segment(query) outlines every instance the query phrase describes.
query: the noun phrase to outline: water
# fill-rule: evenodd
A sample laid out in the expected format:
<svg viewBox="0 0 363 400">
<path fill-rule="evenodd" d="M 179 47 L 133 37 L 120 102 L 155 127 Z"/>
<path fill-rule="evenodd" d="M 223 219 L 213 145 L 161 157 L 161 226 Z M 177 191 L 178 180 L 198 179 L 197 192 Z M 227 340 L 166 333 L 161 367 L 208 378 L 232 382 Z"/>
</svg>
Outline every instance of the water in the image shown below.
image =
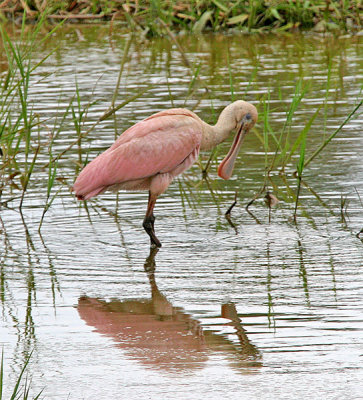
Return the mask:
<svg viewBox="0 0 363 400">
<path fill-rule="evenodd" d="M 78 171 L 76 164 L 79 156 L 76 147 L 66 154 L 58 166 L 56 190 L 61 190 L 45 217 L 40 237 L 37 230 L 45 201 L 47 170 L 38 169 L 25 199 L 23 222 L 13 201 L 1 209 L 1 283 L 2 313 L 0 333 L 5 365 L 5 396 L 10 394 L 27 355 L 33 350 L 28 369 L 33 394 L 44 388 L 43 397 L 53 399 L 159 399 L 223 398 L 280 399 L 300 398 L 359 399 L 363 382 L 362 355 L 363 245 L 356 235 L 363 226 L 363 177 L 361 120 L 355 118 L 305 171 L 297 224 L 292 221 L 296 181 L 291 175 L 297 158 L 288 164 L 286 181 L 274 171 L 270 188 L 281 201 L 270 213 L 261 197 L 250 207 L 250 215 L 243 207 L 263 185 L 265 153 L 259 137 L 251 133 L 246 140 L 231 181 L 218 180 L 214 163 L 208 185 L 200 180 L 200 170 L 195 166 L 185 177 L 175 181 L 156 205 L 156 232 L 164 245 L 158 253 L 150 253 L 148 239 L 141 226 L 147 202 L 147 193 L 120 193 L 117 208 L 114 194 L 105 194 L 88 205 L 89 216 L 68 191 Z M 334 131 L 353 108 L 361 89 L 362 44 L 360 38 L 326 38 L 308 35 L 252 37 L 248 36 L 179 37 L 191 65 L 200 65 L 200 81 L 194 93 L 189 94 L 190 73 L 173 43 L 166 39 L 132 42 L 124 67 L 116 104 L 152 83 L 153 88 L 118 112 L 115 124 L 112 118 L 102 123 L 82 142 L 83 162 L 88 151 L 90 159 L 109 146 L 124 129 L 152 113 L 173 106 L 196 107 L 195 111 L 208 122 L 214 121 L 211 103 L 217 112 L 231 100 L 230 72 L 235 96 L 257 104 L 270 92 L 270 125 L 277 135 L 281 132 L 298 78 L 311 85 L 293 120 L 292 136 L 297 135 L 318 106 L 325 103 L 326 113 L 321 112 L 308 136 L 307 151 L 310 155 L 326 136 Z M 63 113 L 78 84 L 83 105 L 95 100 L 88 113 L 88 127 L 108 108 L 116 83 L 127 36 L 115 33 L 111 44 L 104 28 L 81 28 L 85 41 L 75 41 L 74 27 L 65 27 L 54 39 L 60 48 L 31 78 L 31 98 L 35 109 L 41 116 L 55 118 Z M 55 142 L 54 155 L 63 150 L 77 137 L 70 118 Z M 233 228 L 223 216 L 238 189 L 238 203 L 232 212 Z M 220 146 L 218 160 L 227 152 L 230 142 Z M 348 200 L 346 214 L 340 211 L 341 198 Z M 329 94 L 326 94 L 329 63 L 331 67 Z M 255 130 L 262 136 L 264 126 L 261 120 Z M 38 60 L 48 51 L 40 47 Z M 40 161 L 47 161 L 47 152 L 41 154 Z M 42 141 L 49 131 L 44 127 Z"/>
</svg>

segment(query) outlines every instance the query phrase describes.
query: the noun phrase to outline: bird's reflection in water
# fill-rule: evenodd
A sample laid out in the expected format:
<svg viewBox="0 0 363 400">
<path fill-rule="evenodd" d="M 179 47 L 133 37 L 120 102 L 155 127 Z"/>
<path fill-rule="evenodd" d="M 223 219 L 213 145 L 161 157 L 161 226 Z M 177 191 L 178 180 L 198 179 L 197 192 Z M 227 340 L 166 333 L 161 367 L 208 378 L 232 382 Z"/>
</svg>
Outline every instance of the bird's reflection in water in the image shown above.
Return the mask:
<svg viewBox="0 0 363 400">
<path fill-rule="evenodd" d="M 113 338 L 118 346 L 126 350 L 128 356 L 141 362 L 145 365 L 168 371 L 186 371 L 204 367 L 210 356 L 217 353 L 223 356 L 232 367 L 247 372 L 251 372 L 262 365 L 259 352 L 249 340 L 238 316 L 234 303 L 223 304 L 221 316 L 229 320 L 225 325 L 232 325 L 239 341 L 232 341 L 225 336 L 209 330 L 203 330 L 199 322 L 179 307 L 174 307 L 158 289 L 155 278 L 155 259 L 158 249 L 152 247 L 144 265 L 151 287 L 151 299 L 119 300 L 108 301 L 84 296 L 79 299 L 78 311 L 82 319 L 90 326 L 95 327 L 96 331 Z"/>
</svg>

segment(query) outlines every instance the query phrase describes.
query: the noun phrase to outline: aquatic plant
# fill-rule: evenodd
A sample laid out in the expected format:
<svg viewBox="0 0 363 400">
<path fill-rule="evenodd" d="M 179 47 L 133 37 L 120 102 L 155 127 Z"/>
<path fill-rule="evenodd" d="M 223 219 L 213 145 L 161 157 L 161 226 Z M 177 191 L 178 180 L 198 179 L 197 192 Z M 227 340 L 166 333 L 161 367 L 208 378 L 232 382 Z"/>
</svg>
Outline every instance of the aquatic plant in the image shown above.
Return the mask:
<svg viewBox="0 0 363 400">
<path fill-rule="evenodd" d="M 301 134 L 299 135 L 300 139 L 300 152 L 298 161 L 297 166 L 297 175 L 298 185 L 296 195 L 295 207 L 294 212 L 294 221 L 296 221 L 297 210 L 300 192 L 302 176 L 304 168 L 305 157 L 306 141 L 306 137 L 308 129 L 303 129 Z"/>
<path fill-rule="evenodd" d="M 118 20 L 127 27 L 146 35 L 157 36 L 165 34 L 165 24 L 174 31 L 183 30 L 198 33 L 208 30 L 217 31 L 233 29 L 238 29 L 250 32 L 268 30 L 282 31 L 304 28 L 314 28 L 320 31 L 333 30 L 342 30 L 349 31 L 361 29 L 360 13 L 362 9 L 362 2 L 358 0 L 347 1 L 301 0 L 273 1 L 263 0 L 233 1 L 229 0 L 193 1 L 179 1 L 143 0 L 122 2 L 118 1 L 102 0 L 96 2 L 92 0 L 61 1 L 55 2 L 25 1 L 7 0 L 0 9 L 3 18 L 13 18 L 25 11 L 27 19 L 36 19 L 45 13 L 49 20 L 89 21 Z"/>
<path fill-rule="evenodd" d="M 19 35 L 13 37 L 8 34 L 8 28 L 0 24 L 0 30 L 3 48 L 7 63 L 7 72 L 0 76 L 0 156 L 2 160 L 0 167 L 0 194 L 1 204 L 6 206 L 10 203 L 16 201 L 18 210 L 22 213 L 25 199 L 32 185 L 33 175 L 44 171 L 48 172 L 44 206 L 38 229 L 40 231 L 46 213 L 49 209 L 65 183 L 63 179 L 57 176 L 58 168 L 58 161 L 75 146 L 78 146 L 78 166 L 82 167 L 84 163 L 83 156 L 82 141 L 99 123 L 112 116 L 120 109 L 143 94 L 150 89 L 151 85 L 123 100 L 120 104 L 116 104 L 118 86 L 116 86 L 111 107 L 103 113 L 91 127 L 86 127 L 85 123 L 87 119 L 89 109 L 96 103 L 92 101 L 85 102 L 81 100 L 82 95 L 76 81 L 75 92 L 68 105 L 64 110 L 59 108 L 56 118 L 42 118 L 34 110 L 34 99 L 29 98 L 30 87 L 35 84 L 30 80 L 34 73 L 54 52 L 56 48 L 51 49 L 40 61 L 34 62 L 33 57 L 34 50 L 43 44 L 63 23 L 51 28 L 44 26 L 45 16 L 43 15 L 34 27 L 28 29 L 24 12 Z M 72 121 L 76 134 L 76 139 L 60 152 L 54 151 L 54 145 L 59 133 Z M 124 60 L 120 68 L 120 74 L 122 74 Z M 48 126 L 52 121 L 54 126 Z M 57 182 L 59 186 L 54 190 Z M 128 56 L 125 51 L 124 57 Z"/>
<path fill-rule="evenodd" d="M 270 94 L 269 90 L 266 96 L 262 101 L 263 108 L 260 112 L 260 117 L 263 121 L 263 137 L 262 141 L 265 154 L 265 174 L 264 181 L 260 189 L 246 205 L 247 210 L 254 202 L 258 198 L 264 193 L 269 191 L 269 185 L 272 181 L 270 176 L 273 171 L 278 169 L 279 175 L 283 177 L 286 173 L 287 166 L 291 166 L 291 161 L 299 148 L 299 153 L 296 168 L 292 173 L 297 179 L 297 187 L 295 195 L 293 195 L 295 204 L 293 217 L 296 222 L 297 210 L 302 181 L 303 170 L 310 164 L 337 135 L 342 129 L 357 113 L 363 102 L 363 100 L 358 98 L 356 104 L 348 115 L 336 130 L 329 135 L 324 137 L 320 146 L 308 157 L 306 157 L 306 148 L 308 135 L 312 128 L 314 122 L 324 106 L 324 122 L 327 118 L 327 107 L 325 105 L 327 101 L 327 94 L 324 104 L 320 105 L 311 116 L 297 135 L 295 133 L 295 139 L 291 141 L 291 129 L 295 114 L 303 98 L 308 91 L 308 84 L 304 88 L 301 78 L 297 83 L 289 106 L 286 112 L 286 118 L 278 138 L 272 129 L 269 122 L 270 106 Z M 274 146 L 275 150 L 271 161 L 268 154 Z M 327 83 L 327 92 L 329 87 Z"/>
<path fill-rule="evenodd" d="M 53 50 L 36 63 L 31 60 L 35 45 L 39 45 L 38 37 L 45 20 L 45 15 L 33 29 L 26 30 L 26 19 L 24 14 L 20 40 L 13 41 L 2 25 L 1 29 L 3 44 L 9 67 L 7 73 L 1 76 L 0 89 L 2 95 L 0 103 L 0 143 L 2 154 L 0 189 L 3 193 L 3 203 L 17 197 L 21 211 L 28 191 L 32 184 L 33 174 L 47 171 L 42 215 L 39 224 L 40 231 L 45 216 L 62 188 L 68 184 L 59 175 L 59 161 L 71 152 L 77 153 L 76 172 L 87 162 L 88 155 L 84 147 L 84 140 L 104 120 L 113 117 L 115 136 L 119 135 L 115 113 L 120 109 L 141 96 L 150 89 L 152 85 L 146 87 L 117 104 L 117 95 L 125 65 L 134 36 L 130 35 L 123 49 L 117 81 L 109 108 L 97 119 L 93 122 L 88 119 L 89 110 L 97 102 L 85 100 L 75 77 L 75 91 L 66 108 L 59 109 L 52 128 L 48 127 L 49 119 L 41 119 L 34 111 L 29 96 L 30 75 L 52 54 Z M 297 156 L 299 168 L 295 173 L 299 188 L 295 194 L 289 190 L 290 202 L 294 201 L 297 208 L 303 170 L 341 130 L 344 125 L 356 114 L 362 102 L 358 102 L 355 108 L 338 129 L 330 135 L 326 133 L 320 147 L 312 153 L 306 142 L 316 119 L 321 116 L 321 108 L 316 109 L 298 133 L 295 127 L 295 116 L 310 88 L 309 82 L 302 77 L 297 82 L 292 93 L 283 93 L 291 99 L 285 111 L 286 117 L 281 129 L 276 133 L 276 125 L 271 124 L 271 94 L 271 90 L 260 97 L 260 125 L 262 129 L 262 136 L 257 128 L 253 131 L 261 140 L 265 154 L 265 175 L 263 184 L 251 201 L 247 204 L 247 208 L 260 196 L 266 192 L 273 192 L 274 184 L 270 175 L 277 171 L 282 175 L 292 172 L 290 167 L 295 165 Z M 174 43 L 179 53 L 181 62 L 188 68 L 187 72 L 190 78 L 187 84 L 184 106 L 194 109 L 206 98 L 210 100 L 211 123 L 216 115 L 213 104 L 214 94 L 201 74 L 204 65 L 199 61 L 192 63 L 176 36 L 166 23 L 162 23 L 171 43 Z M 208 176 L 208 172 L 217 164 L 219 151 L 217 147 L 209 156 L 203 155 L 198 163 L 205 182 L 183 179 L 180 183 L 183 187 L 183 201 L 194 204 L 192 192 L 204 185 L 214 198 L 218 199 L 218 186 Z M 61 150 L 54 151 L 54 144 L 59 133 L 66 124 L 72 124 L 76 135 L 70 142 L 63 145 Z M 236 87 L 231 65 L 228 61 L 230 56 L 227 51 L 229 94 L 231 102 L 241 96 L 241 90 Z M 327 122 L 329 93 L 331 86 L 332 62 L 329 62 L 324 104 L 322 104 L 325 128 Z M 245 96 L 256 79 L 259 69 L 258 63 L 251 72 L 249 82 L 244 88 Z M 58 27 L 50 30 L 39 42 L 43 43 Z M 171 106 L 175 103 L 170 84 L 168 90 Z M 40 127 L 47 126 L 48 131 L 46 136 Z M 191 98 L 195 104 L 190 107 Z"/>
<path fill-rule="evenodd" d="M 328 145 L 331 140 L 337 136 L 337 135 L 342 129 L 352 118 L 357 112 L 363 103 L 363 99 L 360 99 L 354 107 L 352 111 L 350 112 L 346 118 L 334 132 L 326 138 L 323 142 L 314 152 L 307 160 L 304 164 L 304 168 L 314 159 L 319 155 L 324 148 Z"/>
<path fill-rule="evenodd" d="M 10 182 L 14 188 L 20 187 L 13 180 L 17 178 L 22 190 L 19 208 L 21 210 L 24 198 L 40 149 L 39 128 L 45 121 L 40 119 L 29 104 L 28 98 L 31 73 L 49 57 L 50 53 L 34 66 L 32 62 L 32 54 L 35 48 L 49 37 L 57 28 L 53 29 L 39 41 L 37 37 L 43 20 L 38 23 L 34 30 L 26 32 L 24 15 L 19 41 L 13 42 L 4 28 L 0 24 L 0 31 L 8 66 L 7 74 L 2 79 L 0 83 L 0 120 L 3 124 L 0 133 L 0 144 L 2 156 L 1 177 L 1 187 L 3 188 Z"/>
<path fill-rule="evenodd" d="M 30 383 L 27 377 L 24 378 L 24 375 L 30 360 L 31 353 L 26 359 L 22 368 L 14 385 L 10 400 L 14 400 L 22 398 L 22 399 L 27 400 L 31 398 L 35 400 L 39 399 L 43 391 L 41 391 L 34 397 L 30 397 Z M 3 392 L 5 387 L 4 376 L 4 351 L 2 351 L 1 361 L 0 366 L 0 400 L 2 400 L 3 396 Z"/>
</svg>

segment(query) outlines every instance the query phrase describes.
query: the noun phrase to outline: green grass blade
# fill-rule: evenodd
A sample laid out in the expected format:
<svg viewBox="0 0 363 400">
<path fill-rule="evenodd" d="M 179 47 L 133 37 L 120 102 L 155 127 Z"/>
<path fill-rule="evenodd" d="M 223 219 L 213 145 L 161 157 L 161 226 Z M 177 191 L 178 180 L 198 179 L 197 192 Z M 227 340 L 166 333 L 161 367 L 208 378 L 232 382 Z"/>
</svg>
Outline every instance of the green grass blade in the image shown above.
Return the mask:
<svg viewBox="0 0 363 400">
<path fill-rule="evenodd" d="M 263 105 L 264 112 L 263 116 L 264 124 L 263 137 L 265 156 L 265 170 L 267 173 L 268 161 L 268 153 L 267 155 L 269 148 L 269 133 L 271 132 L 271 128 L 269 124 L 270 103 L 270 90 L 268 90 L 267 96 L 267 100 L 268 101 L 264 100 Z"/>
<path fill-rule="evenodd" d="M 18 398 L 19 392 L 19 387 L 23 376 L 30 359 L 32 352 L 26 359 L 23 367 L 19 375 L 16 383 L 14 387 L 13 392 L 10 398 L 10 400 L 15 400 Z"/>
<path fill-rule="evenodd" d="M 363 99 L 362 99 L 337 129 L 326 139 L 322 145 L 318 147 L 318 148 L 308 159 L 305 163 L 304 166 L 305 167 L 310 164 L 311 161 L 316 158 L 327 145 L 342 129 L 349 121 L 361 106 L 363 102 Z"/>
<path fill-rule="evenodd" d="M 3 382 L 4 364 L 4 349 L 2 349 L 1 363 L 0 366 L 0 400 L 2 400 L 3 386 Z"/>
<path fill-rule="evenodd" d="M 285 158 L 287 153 L 290 146 L 289 140 L 290 134 L 290 129 L 294 113 L 295 113 L 301 101 L 307 90 L 307 87 L 303 88 L 302 85 L 302 79 L 300 79 L 296 85 L 294 95 L 289 108 L 286 114 L 286 120 L 277 142 L 277 147 L 273 159 L 269 168 L 269 171 L 272 171 L 276 163 L 280 161 L 282 162 L 282 170 L 285 166 L 286 162 Z M 283 146 L 282 144 L 283 138 L 285 133 L 287 129 L 287 133 L 285 137 L 285 142 Z M 280 154 L 278 156 L 279 150 Z"/>
<path fill-rule="evenodd" d="M 295 152 L 298 147 L 301 143 L 303 139 L 305 140 L 307 133 L 309 132 L 314 121 L 318 115 L 320 110 L 323 106 L 320 106 L 309 120 L 301 132 L 292 146 L 289 154 L 286 160 L 286 163 L 289 162 L 292 156 Z"/>
<path fill-rule="evenodd" d="M 229 75 L 229 80 L 231 96 L 231 101 L 234 102 L 235 100 L 234 89 L 233 80 L 233 76 L 232 74 L 230 61 L 229 56 L 229 51 L 227 51 L 227 59 Z"/>
<path fill-rule="evenodd" d="M 246 96 L 248 92 L 257 75 L 258 71 L 259 65 L 256 65 L 251 75 L 248 83 L 246 87 L 244 92 L 244 96 Z"/>
<path fill-rule="evenodd" d="M 306 140 L 307 130 L 304 129 L 301 136 L 300 147 L 300 153 L 299 160 L 297 165 L 297 169 L 299 177 L 301 177 L 304 167 L 305 154 L 306 144 Z"/>
</svg>

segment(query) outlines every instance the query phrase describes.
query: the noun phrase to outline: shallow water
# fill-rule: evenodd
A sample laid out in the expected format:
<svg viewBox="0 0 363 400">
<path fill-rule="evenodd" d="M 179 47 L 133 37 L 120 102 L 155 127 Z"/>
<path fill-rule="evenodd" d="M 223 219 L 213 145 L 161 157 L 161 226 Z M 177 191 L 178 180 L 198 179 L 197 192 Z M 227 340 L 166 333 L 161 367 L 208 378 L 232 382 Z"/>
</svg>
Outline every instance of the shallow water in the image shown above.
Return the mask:
<svg viewBox="0 0 363 400">
<path fill-rule="evenodd" d="M 26 197 L 22 222 L 14 201 L 1 209 L 1 287 L 2 313 L 0 335 L 4 351 L 5 395 L 9 395 L 26 357 L 33 351 L 28 368 L 33 394 L 42 389 L 45 399 L 107 399 L 111 398 L 152 399 L 226 398 L 279 399 L 301 398 L 348 399 L 360 398 L 363 381 L 362 351 L 363 245 L 356 235 L 363 227 L 363 141 L 361 119 L 355 117 L 305 171 L 297 224 L 292 221 L 296 180 L 291 176 L 297 157 L 288 165 L 286 179 L 273 172 L 270 189 L 281 201 L 270 212 L 261 197 L 246 211 L 244 207 L 264 183 L 265 153 L 257 134 L 247 137 L 231 181 L 218 180 L 214 163 L 207 185 L 197 167 L 172 184 L 156 205 L 156 231 L 163 245 L 159 252 L 150 253 L 148 239 L 141 226 L 147 202 L 147 193 L 119 193 L 117 206 L 115 194 L 105 194 L 88 205 L 89 215 L 73 198 L 67 186 L 57 182 L 61 192 L 46 215 L 40 236 L 37 231 L 45 200 L 47 170 L 38 170 Z M 253 102 L 262 112 L 261 100 L 270 88 L 270 124 L 277 134 L 281 133 L 297 80 L 312 84 L 293 119 L 292 136 L 299 132 L 318 106 L 326 102 L 326 119 L 322 110 L 308 135 L 307 151 L 310 155 L 326 136 L 339 126 L 359 98 L 362 79 L 362 46 L 360 38 L 325 38 L 313 35 L 248 37 L 217 35 L 179 38 L 191 65 L 200 65 L 198 90 L 189 95 L 190 70 L 184 66 L 176 46 L 166 39 L 143 42 L 135 38 L 126 59 L 116 104 L 153 83 L 149 91 L 117 112 L 116 122 L 109 118 L 92 131 L 82 143 L 82 163 L 108 147 L 125 128 L 156 111 L 178 105 L 192 108 L 211 124 L 221 108 L 231 101 L 230 72 L 235 96 Z M 92 101 L 86 126 L 91 126 L 109 106 L 116 83 L 127 37 L 114 33 L 111 44 L 104 28 L 80 28 L 85 41 L 78 41 L 74 28 L 66 27 L 54 37 L 59 49 L 32 77 L 31 92 L 34 108 L 43 118 L 62 115 L 78 85 L 83 106 Z M 75 165 L 79 156 L 75 147 L 62 158 L 57 175 L 71 185 L 78 171 Z M 55 142 L 53 153 L 61 152 L 77 137 L 70 118 Z M 223 216 L 238 190 L 238 202 L 232 213 L 232 227 Z M 341 197 L 349 200 L 346 213 L 340 211 Z M 228 142 L 219 147 L 219 161 L 228 150 Z M 260 120 L 255 133 L 262 135 L 264 122 Z M 331 67 L 330 88 L 326 94 L 329 63 Z M 48 49 L 40 48 L 36 57 L 40 59 Z M 1 200 L 12 195 L 4 192 Z M 41 162 L 49 156 L 41 154 Z"/>
</svg>

